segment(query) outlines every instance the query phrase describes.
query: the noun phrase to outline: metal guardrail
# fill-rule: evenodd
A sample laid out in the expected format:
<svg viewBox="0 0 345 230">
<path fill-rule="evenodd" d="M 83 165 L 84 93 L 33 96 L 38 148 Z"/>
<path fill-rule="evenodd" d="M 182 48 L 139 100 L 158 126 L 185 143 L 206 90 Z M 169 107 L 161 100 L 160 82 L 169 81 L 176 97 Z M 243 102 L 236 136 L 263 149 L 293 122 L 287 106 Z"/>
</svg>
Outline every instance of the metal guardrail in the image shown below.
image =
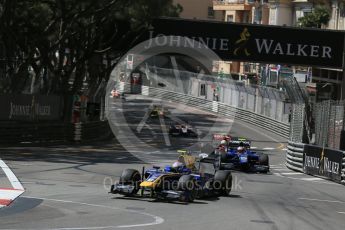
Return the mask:
<svg viewBox="0 0 345 230">
<path fill-rule="evenodd" d="M 300 172 L 304 172 L 303 169 L 303 161 L 304 145 L 306 144 L 300 143 L 288 142 L 288 143 L 286 155 L 286 164 L 287 168 Z"/>
<path fill-rule="evenodd" d="M 343 155 L 342 170 L 342 179 L 341 183 L 344 184 L 345 184 L 345 152 L 344 150 Z"/>
<path fill-rule="evenodd" d="M 205 99 L 193 96 L 152 87 L 143 86 L 142 94 L 152 97 L 160 98 L 165 100 L 179 103 L 192 106 L 206 111 L 218 114 L 235 119 L 237 119 L 267 130 L 285 138 L 289 137 L 290 128 L 289 124 L 284 123 L 277 121 L 265 116 L 243 109 L 235 107 L 216 101 L 212 101 Z"/>
</svg>

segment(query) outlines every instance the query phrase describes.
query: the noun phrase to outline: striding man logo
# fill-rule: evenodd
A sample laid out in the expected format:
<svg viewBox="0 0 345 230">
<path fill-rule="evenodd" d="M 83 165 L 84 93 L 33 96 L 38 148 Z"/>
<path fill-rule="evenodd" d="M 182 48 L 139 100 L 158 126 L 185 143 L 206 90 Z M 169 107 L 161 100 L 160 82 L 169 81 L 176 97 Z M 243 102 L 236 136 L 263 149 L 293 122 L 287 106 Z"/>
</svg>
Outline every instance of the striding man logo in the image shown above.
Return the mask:
<svg viewBox="0 0 345 230">
<path fill-rule="evenodd" d="M 240 54 L 242 51 L 246 56 L 250 56 L 251 55 L 247 49 L 246 46 L 249 39 L 251 35 L 250 34 L 247 28 L 243 28 L 245 29 L 241 32 L 240 37 L 235 43 L 237 46 L 237 47 L 234 51 L 234 55 L 236 56 Z"/>
</svg>

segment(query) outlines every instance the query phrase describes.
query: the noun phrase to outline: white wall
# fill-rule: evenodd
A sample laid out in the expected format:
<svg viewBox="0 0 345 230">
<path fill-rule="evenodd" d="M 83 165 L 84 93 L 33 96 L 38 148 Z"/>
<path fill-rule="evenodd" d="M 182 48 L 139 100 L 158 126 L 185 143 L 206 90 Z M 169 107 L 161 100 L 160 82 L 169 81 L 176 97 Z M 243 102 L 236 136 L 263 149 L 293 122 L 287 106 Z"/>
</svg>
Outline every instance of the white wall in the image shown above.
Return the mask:
<svg viewBox="0 0 345 230">
<path fill-rule="evenodd" d="M 269 23 L 272 25 L 282 25 L 291 26 L 292 24 L 293 14 L 293 10 L 291 4 L 286 4 L 276 3 L 278 4 L 272 3 L 270 8 Z"/>
</svg>

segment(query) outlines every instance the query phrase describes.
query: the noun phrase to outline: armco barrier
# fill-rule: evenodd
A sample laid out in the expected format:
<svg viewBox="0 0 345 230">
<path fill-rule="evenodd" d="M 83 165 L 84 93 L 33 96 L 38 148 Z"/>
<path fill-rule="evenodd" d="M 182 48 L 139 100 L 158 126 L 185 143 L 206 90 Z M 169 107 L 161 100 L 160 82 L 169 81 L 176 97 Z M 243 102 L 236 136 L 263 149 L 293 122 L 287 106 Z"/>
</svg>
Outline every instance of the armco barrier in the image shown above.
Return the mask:
<svg viewBox="0 0 345 230">
<path fill-rule="evenodd" d="M 302 172 L 303 172 L 303 163 L 304 145 L 306 144 L 300 143 L 289 142 L 288 143 L 286 155 L 286 164 L 287 168 L 289 168 L 295 171 Z"/>
<path fill-rule="evenodd" d="M 164 100 L 183 104 L 202 109 L 203 110 L 219 114 L 228 117 L 237 119 L 267 130 L 271 132 L 281 136 L 285 138 L 289 138 L 289 132 L 290 128 L 289 124 L 283 123 L 262 115 L 257 114 L 253 112 L 243 109 L 231 106 L 220 102 L 212 101 L 205 99 L 185 94 L 179 93 L 157 88 L 149 87 L 145 87 L 145 94 L 151 97 L 160 98 Z"/>
<path fill-rule="evenodd" d="M 343 152 L 343 156 L 342 169 L 342 183 L 345 184 L 345 152 Z"/>
</svg>

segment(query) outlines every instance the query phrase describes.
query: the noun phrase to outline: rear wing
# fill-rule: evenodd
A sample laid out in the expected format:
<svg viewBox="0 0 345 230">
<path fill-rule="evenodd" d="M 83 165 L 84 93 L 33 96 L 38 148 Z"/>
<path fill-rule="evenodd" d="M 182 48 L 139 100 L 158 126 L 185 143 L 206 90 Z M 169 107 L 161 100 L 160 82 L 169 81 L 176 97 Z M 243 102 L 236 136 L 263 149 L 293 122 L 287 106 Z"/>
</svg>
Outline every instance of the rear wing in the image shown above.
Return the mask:
<svg viewBox="0 0 345 230">
<path fill-rule="evenodd" d="M 230 134 L 224 133 L 215 133 L 217 134 L 213 134 L 213 141 L 219 141 L 224 140 L 224 139 L 228 141 L 232 139 L 231 138 Z"/>
<path fill-rule="evenodd" d="M 232 138 L 230 142 L 229 143 L 229 148 L 235 148 L 241 146 L 245 147 L 250 148 L 251 145 L 251 141 L 245 138 L 241 138 L 237 137 L 236 138 Z"/>
</svg>

